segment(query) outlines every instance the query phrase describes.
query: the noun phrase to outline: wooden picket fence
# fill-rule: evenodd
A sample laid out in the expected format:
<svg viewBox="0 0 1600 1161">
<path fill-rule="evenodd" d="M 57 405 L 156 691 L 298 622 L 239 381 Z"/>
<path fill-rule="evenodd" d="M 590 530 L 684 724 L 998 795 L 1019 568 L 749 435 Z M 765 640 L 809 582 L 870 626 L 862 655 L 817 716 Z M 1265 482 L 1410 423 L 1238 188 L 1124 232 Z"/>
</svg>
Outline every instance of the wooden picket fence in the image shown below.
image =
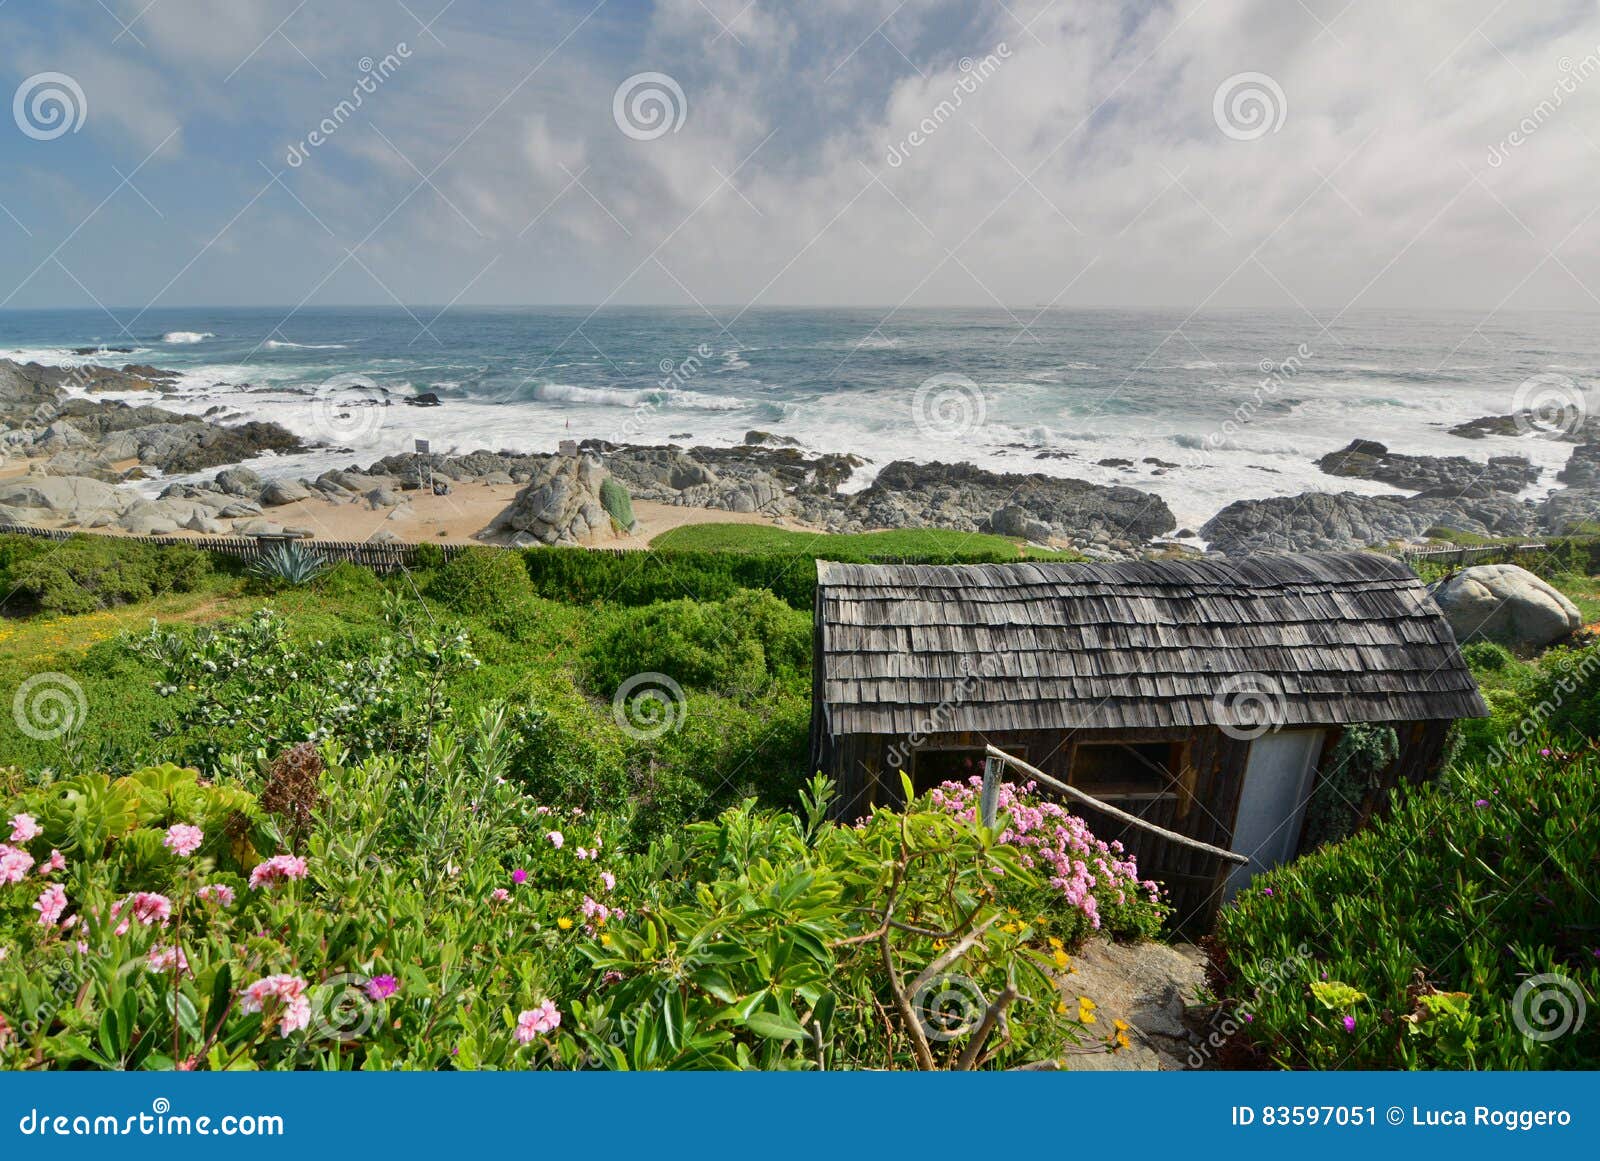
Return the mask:
<svg viewBox="0 0 1600 1161">
<path fill-rule="evenodd" d="M 1410 550 L 1403 553 L 1403 559 L 1409 564 L 1423 563 L 1468 565 L 1488 561 L 1509 562 L 1522 555 L 1547 551 L 1549 546 L 1541 541 L 1514 545 L 1494 545 L 1447 547 Z"/>
</svg>

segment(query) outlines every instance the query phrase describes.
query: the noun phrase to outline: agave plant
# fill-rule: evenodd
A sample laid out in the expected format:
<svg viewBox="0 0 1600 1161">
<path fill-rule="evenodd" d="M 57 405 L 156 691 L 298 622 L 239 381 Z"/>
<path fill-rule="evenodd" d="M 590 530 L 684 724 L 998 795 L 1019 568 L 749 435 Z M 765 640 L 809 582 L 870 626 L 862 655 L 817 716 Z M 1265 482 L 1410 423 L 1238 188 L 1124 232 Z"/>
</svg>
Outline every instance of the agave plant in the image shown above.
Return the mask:
<svg viewBox="0 0 1600 1161">
<path fill-rule="evenodd" d="M 286 541 L 266 547 L 249 568 L 251 575 L 262 579 L 279 581 L 296 586 L 307 584 L 321 576 L 329 567 L 329 562 L 315 552 L 294 541 Z"/>
</svg>

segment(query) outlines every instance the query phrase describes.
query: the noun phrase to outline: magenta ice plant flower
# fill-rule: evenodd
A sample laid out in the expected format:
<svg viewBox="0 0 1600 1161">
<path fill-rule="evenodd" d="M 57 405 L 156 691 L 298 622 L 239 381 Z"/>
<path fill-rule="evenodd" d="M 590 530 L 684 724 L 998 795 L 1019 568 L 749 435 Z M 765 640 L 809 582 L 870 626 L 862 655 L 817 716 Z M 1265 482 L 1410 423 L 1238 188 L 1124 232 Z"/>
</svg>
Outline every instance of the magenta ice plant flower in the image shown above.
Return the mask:
<svg viewBox="0 0 1600 1161">
<path fill-rule="evenodd" d="M 561 1015 L 554 1002 L 547 999 L 537 1008 L 523 1011 L 519 1014 L 514 1037 L 522 1044 L 530 1043 L 538 1036 L 552 1031 L 561 1025 Z"/>
<path fill-rule="evenodd" d="M 68 903 L 66 892 L 60 884 L 53 884 L 39 895 L 34 907 L 39 913 L 39 924 L 52 927 L 58 922 Z"/>
<path fill-rule="evenodd" d="M 163 840 L 163 845 L 180 857 L 188 857 L 201 846 L 203 839 L 203 831 L 197 826 L 179 823 L 169 827 Z"/>
<path fill-rule="evenodd" d="M 525 883 L 528 878 L 528 874 L 526 870 L 522 868 L 518 868 L 512 871 L 511 877 L 513 884 L 519 886 Z"/>
<path fill-rule="evenodd" d="M 366 993 L 373 1001 L 381 1001 L 393 995 L 398 989 L 397 979 L 393 975 L 385 974 L 370 978 L 366 986 Z"/>
<path fill-rule="evenodd" d="M 1344 1015 L 1342 1022 L 1347 1033 L 1354 1032 L 1356 1025 L 1356 1018 L 1352 1015 Z"/>
<path fill-rule="evenodd" d="M 284 855 L 277 855 L 257 865 L 250 874 L 249 883 L 252 890 L 290 880 L 302 880 L 306 877 L 307 871 L 305 860 L 296 856 Z"/>
</svg>

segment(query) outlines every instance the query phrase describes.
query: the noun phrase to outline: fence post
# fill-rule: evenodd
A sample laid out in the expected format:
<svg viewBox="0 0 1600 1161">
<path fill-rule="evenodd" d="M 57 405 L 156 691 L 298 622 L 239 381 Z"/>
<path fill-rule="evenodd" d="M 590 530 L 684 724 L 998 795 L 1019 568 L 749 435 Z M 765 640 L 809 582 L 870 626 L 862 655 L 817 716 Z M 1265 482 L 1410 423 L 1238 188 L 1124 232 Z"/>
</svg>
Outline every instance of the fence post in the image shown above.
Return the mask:
<svg viewBox="0 0 1600 1161">
<path fill-rule="evenodd" d="M 985 759 L 980 799 L 981 819 L 985 827 L 994 827 L 996 820 L 999 788 L 1003 772 L 1004 764 L 1000 759 L 990 756 Z"/>
</svg>

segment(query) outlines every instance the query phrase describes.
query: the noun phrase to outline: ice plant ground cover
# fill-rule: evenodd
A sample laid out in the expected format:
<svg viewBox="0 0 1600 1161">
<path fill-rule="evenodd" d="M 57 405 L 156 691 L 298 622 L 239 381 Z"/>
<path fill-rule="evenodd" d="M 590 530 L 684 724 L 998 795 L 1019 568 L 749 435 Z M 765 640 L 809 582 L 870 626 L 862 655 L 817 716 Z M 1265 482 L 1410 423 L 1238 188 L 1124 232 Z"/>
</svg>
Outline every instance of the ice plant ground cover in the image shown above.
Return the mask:
<svg viewBox="0 0 1600 1161">
<path fill-rule="evenodd" d="M 1400 791 L 1390 812 L 1365 830 L 1255 880 L 1219 920 L 1213 951 L 1219 988 L 1240 1032 L 1230 1064 L 1301 1068 L 1580 1068 L 1600 1062 L 1600 1025 L 1594 1007 L 1600 980 L 1600 747 L 1546 738 L 1515 749 L 1501 764 L 1479 761 L 1447 772 L 1438 782 Z"/>
</svg>

